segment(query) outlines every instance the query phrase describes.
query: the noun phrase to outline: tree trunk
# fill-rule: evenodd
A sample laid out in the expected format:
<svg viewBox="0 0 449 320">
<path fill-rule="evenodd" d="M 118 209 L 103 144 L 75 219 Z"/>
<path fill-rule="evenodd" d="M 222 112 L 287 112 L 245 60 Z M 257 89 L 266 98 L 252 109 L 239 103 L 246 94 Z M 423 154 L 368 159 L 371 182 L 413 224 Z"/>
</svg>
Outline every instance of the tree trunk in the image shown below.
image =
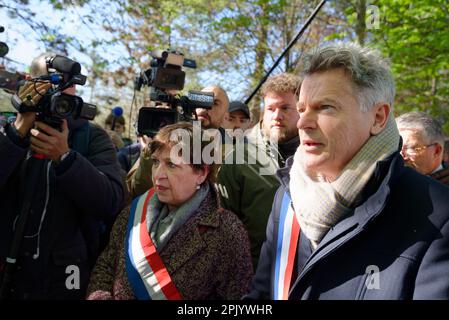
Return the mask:
<svg viewBox="0 0 449 320">
<path fill-rule="evenodd" d="M 267 45 L 268 31 L 266 26 L 263 21 L 267 21 L 264 19 L 268 18 L 268 13 L 266 9 L 266 5 L 262 5 L 261 10 L 261 26 L 258 32 L 258 40 L 255 53 L 256 55 L 256 64 L 255 69 L 252 76 L 252 87 L 255 88 L 265 74 L 265 61 L 267 54 Z M 250 107 L 252 117 L 251 122 L 254 124 L 258 122 L 260 118 L 261 110 L 261 105 L 262 101 L 260 92 L 253 97 Z"/>
<path fill-rule="evenodd" d="M 355 29 L 355 30 L 359 44 L 363 46 L 365 42 L 366 34 L 366 11 L 367 7 L 366 0 L 356 0 L 355 7 L 356 5 L 357 19 Z"/>
</svg>

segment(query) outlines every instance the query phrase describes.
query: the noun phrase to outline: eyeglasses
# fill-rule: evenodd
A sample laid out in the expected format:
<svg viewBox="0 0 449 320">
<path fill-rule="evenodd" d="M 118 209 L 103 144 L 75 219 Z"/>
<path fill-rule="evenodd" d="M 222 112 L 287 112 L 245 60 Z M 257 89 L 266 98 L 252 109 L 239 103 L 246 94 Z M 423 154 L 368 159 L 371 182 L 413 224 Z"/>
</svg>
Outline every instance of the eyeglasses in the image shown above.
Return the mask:
<svg viewBox="0 0 449 320">
<path fill-rule="evenodd" d="M 415 156 L 420 154 L 426 149 L 437 144 L 438 143 L 433 143 L 428 145 L 422 146 L 411 147 L 403 146 L 402 149 L 402 153 L 405 155 L 411 156 Z"/>
</svg>

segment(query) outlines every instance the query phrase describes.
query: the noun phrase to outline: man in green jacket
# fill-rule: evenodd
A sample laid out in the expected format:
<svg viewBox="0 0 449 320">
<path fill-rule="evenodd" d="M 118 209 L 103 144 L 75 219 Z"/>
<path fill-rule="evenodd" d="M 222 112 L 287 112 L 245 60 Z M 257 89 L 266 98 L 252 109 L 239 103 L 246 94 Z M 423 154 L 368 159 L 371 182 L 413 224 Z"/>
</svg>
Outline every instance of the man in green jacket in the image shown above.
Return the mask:
<svg viewBox="0 0 449 320">
<path fill-rule="evenodd" d="M 286 159 L 294 154 L 299 144 L 298 132 L 296 126 L 299 116 L 296 110 L 296 104 L 299 94 L 300 78 L 292 74 L 284 73 L 269 78 L 262 88 L 262 94 L 264 102 L 264 109 L 263 118 L 247 135 L 248 141 L 240 151 L 237 145 L 231 153 L 227 155 L 218 175 L 218 188 L 220 192 L 223 206 L 237 214 L 244 224 L 249 234 L 251 245 L 251 251 L 254 269 L 256 268 L 261 247 L 264 240 L 267 223 L 275 193 L 280 185 L 275 175 L 277 169 L 283 167 Z"/>
</svg>

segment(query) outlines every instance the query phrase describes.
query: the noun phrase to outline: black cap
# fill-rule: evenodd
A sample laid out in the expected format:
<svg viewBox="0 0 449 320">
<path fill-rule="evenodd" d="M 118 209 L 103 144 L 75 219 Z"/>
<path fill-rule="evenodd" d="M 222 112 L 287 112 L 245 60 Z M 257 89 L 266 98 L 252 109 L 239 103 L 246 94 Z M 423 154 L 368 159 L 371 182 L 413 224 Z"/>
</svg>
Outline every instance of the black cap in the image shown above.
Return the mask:
<svg viewBox="0 0 449 320">
<path fill-rule="evenodd" d="M 237 111 L 241 111 L 248 117 L 246 118 L 250 118 L 250 113 L 249 109 L 247 105 L 239 101 L 233 101 L 231 102 L 230 102 L 228 110 L 229 113 Z"/>
</svg>

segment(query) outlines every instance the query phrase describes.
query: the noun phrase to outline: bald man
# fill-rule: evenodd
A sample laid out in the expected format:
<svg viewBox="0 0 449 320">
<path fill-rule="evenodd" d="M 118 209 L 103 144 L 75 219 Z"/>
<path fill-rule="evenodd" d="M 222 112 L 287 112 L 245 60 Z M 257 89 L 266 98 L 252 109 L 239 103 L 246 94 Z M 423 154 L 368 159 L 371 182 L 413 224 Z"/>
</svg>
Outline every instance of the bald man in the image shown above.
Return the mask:
<svg viewBox="0 0 449 320">
<path fill-rule="evenodd" d="M 196 112 L 198 119 L 201 123 L 203 128 L 209 129 L 210 128 L 220 128 L 225 116 L 229 106 L 229 100 L 227 94 L 224 89 L 218 86 L 209 86 L 201 90 L 203 92 L 210 92 L 214 93 L 214 104 L 211 109 L 201 109 L 203 108 L 196 109 Z"/>
</svg>

